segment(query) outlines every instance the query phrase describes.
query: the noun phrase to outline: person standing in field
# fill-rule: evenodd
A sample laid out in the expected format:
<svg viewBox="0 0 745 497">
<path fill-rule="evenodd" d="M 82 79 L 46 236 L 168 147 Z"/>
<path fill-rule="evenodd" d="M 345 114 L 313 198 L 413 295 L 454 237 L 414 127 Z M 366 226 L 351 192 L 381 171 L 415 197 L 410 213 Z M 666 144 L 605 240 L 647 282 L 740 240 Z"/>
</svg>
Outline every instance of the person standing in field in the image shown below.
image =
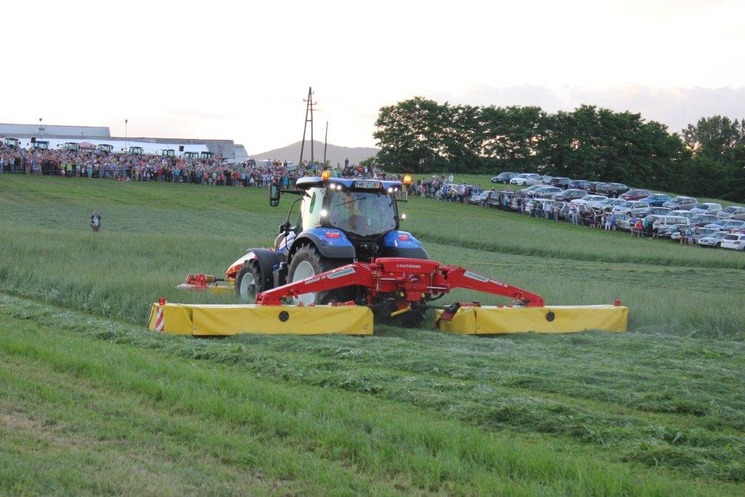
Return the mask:
<svg viewBox="0 0 745 497">
<path fill-rule="evenodd" d="M 97 212 L 94 211 L 91 217 L 90 225 L 93 232 L 97 232 L 100 231 L 101 223 L 101 215 Z"/>
</svg>

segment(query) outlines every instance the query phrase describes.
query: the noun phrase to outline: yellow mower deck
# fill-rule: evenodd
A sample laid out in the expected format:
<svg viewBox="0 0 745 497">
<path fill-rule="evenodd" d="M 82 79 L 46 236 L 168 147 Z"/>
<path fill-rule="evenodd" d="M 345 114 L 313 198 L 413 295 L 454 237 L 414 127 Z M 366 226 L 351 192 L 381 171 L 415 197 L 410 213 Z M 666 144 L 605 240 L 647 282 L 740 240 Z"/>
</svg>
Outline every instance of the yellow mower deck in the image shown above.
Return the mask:
<svg viewBox="0 0 745 497">
<path fill-rule="evenodd" d="M 202 305 L 167 303 L 165 304 L 152 304 L 148 325 L 149 330 L 196 336 L 227 336 L 241 334 L 290 334 L 307 335 L 330 334 L 373 335 L 373 314 L 370 308 L 359 306 L 260 306 L 252 304 L 240 305 Z"/>
<path fill-rule="evenodd" d="M 247 304 L 243 305 L 208 305 L 168 303 L 164 304 L 152 304 L 148 325 L 149 330 L 196 336 L 227 336 L 241 334 L 288 334 L 309 335 L 330 334 L 373 335 L 373 312 L 366 306 L 280 306 Z M 625 332 L 627 327 L 628 308 L 623 306 L 599 305 L 591 306 L 501 307 L 462 307 L 448 320 L 440 319 L 442 311 L 437 312 L 437 327 L 440 331 L 461 334 L 483 335 L 532 332 L 539 333 L 570 333 L 594 330 L 613 332 Z"/>
<path fill-rule="evenodd" d="M 628 308 L 624 306 L 606 305 L 596 305 L 594 306 L 556 306 L 534 307 L 461 307 L 450 320 L 439 319 L 442 315 L 442 310 L 437 313 L 437 326 L 440 331 L 462 334 L 486 335 L 533 332 L 538 333 L 572 333 L 593 330 L 613 332 L 625 332 L 627 328 Z"/>
</svg>

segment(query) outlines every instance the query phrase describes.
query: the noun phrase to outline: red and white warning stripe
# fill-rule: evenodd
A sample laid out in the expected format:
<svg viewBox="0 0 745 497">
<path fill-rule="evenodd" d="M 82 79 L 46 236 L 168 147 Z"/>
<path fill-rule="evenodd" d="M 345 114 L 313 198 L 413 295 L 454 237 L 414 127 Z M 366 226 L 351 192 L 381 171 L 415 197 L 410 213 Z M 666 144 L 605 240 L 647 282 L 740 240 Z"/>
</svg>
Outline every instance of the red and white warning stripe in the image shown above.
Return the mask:
<svg viewBox="0 0 745 497">
<path fill-rule="evenodd" d="M 158 307 L 156 314 L 155 331 L 162 332 L 164 331 L 164 312 L 162 307 Z"/>
</svg>

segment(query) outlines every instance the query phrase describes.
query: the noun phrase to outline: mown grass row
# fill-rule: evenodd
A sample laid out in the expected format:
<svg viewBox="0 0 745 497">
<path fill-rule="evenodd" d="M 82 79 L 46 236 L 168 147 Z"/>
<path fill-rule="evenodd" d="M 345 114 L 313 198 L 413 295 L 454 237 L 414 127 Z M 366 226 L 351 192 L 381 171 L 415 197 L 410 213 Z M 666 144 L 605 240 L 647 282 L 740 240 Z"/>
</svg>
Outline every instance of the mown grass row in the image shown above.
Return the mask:
<svg viewBox="0 0 745 497">
<path fill-rule="evenodd" d="M 100 334 L 107 322 L 65 312 L 63 330 L 55 324 L 59 318 L 50 308 L 14 301 L 23 316 L 4 314 L 0 347 L 3 398 L 0 413 L 6 421 L 0 443 L 5 478 L 0 479 L 4 491 L 16 494 L 45 494 L 110 495 L 123 493 L 150 495 L 267 495 L 271 494 L 392 495 L 432 494 L 465 495 L 714 495 L 735 495 L 736 487 L 726 484 L 703 484 L 694 480 L 676 481 L 659 470 L 633 469 L 606 450 L 590 451 L 548 438 L 484 428 L 434 406 L 420 407 L 417 402 L 339 388 L 337 380 L 311 387 L 305 381 L 267 381 L 275 371 L 254 369 L 249 366 L 260 362 L 259 337 L 251 337 L 251 343 L 198 342 L 178 337 L 161 337 L 121 326 L 109 326 L 106 340 L 90 340 L 89 334 Z M 287 374 L 302 363 L 300 356 L 328 359 L 332 338 L 323 351 L 290 353 L 279 367 Z M 232 360 L 215 360 L 211 353 L 225 355 L 232 349 Z M 344 361 L 328 369 L 343 373 Z M 432 333 L 433 337 L 457 340 Z"/>
</svg>

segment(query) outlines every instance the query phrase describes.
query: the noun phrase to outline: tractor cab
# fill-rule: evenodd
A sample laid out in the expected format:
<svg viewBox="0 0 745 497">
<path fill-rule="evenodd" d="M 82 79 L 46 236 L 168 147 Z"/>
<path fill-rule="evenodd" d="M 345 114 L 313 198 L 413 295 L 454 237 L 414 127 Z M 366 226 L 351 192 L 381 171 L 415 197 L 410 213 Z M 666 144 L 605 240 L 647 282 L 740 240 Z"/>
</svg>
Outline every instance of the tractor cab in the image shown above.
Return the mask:
<svg viewBox="0 0 745 497">
<path fill-rule="evenodd" d="M 399 224 L 396 200 L 391 189 L 397 188 L 397 185 L 386 188 L 382 181 L 354 180 L 331 181 L 321 186 L 310 186 L 305 190 L 306 194 L 301 206 L 302 229 L 321 227 L 337 229 L 356 237 L 375 237 L 397 228 Z M 303 187 L 301 179 L 299 188 Z"/>
<path fill-rule="evenodd" d="M 319 177 L 306 177 L 298 179 L 294 190 L 282 190 L 276 185 L 270 186 L 270 205 L 278 206 L 280 193 L 290 193 L 301 195 L 298 222 L 294 228 L 290 225 L 294 204 L 290 207 L 287 222 L 280 227 L 280 234 L 274 247 L 290 249 L 282 240 L 284 231 L 287 240 L 307 238 L 313 245 L 330 246 L 337 245 L 344 258 L 367 261 L 382 255 L 386 235 L 396 232 L 404 215 L 399 215 L 397 199 L 404 185 L 398 181 L 338 178 L 332 178 L 327 175 Z"/>
</svg>

